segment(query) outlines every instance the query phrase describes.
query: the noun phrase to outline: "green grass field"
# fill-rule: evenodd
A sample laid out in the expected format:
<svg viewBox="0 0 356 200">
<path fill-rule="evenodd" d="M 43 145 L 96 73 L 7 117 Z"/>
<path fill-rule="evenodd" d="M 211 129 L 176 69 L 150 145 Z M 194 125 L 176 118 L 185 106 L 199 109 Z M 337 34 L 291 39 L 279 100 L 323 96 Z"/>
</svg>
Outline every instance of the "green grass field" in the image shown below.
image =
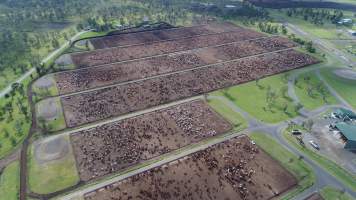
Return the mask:
<svg viewBox="0 0 356 200">
<path fill-rule="evenodd" d="M 315 175 L 310 166 L 309 166 L 302 160 L 301 160 L 295 155 L 290 152 L 284 148 L 276 141 L 272 138 L 263 133 L 256 132 L 249 135 L 251 139 L 255 141 L 258 146 L 259 146 L 273 158 L 278 161 L 297 178 L 298 182 L 298 187 L 292 190 L 282 197 L 282 199 L 290 199 L 292 198 L 314 184 L 315 180 Z"/>
<path fill-rule="evenodd" d="M 337 178 L 346 185 L 350 187 L 352 190 L 356 191 L 356 183 L 355 185 L 356 180 L 356 176 L 351 174 L 341 167 L 332 161 L 322 156 L 307 148 L 302 147 L 299 143 L 288 131 L 284 131 L 283 135 L 286 140 L 292 145 L 311 159 L 313 160 L 319 165 L 326 170 L 331 174 Z"/>
<path fill-rule="evenodd" d="M 52 161 L 45 163 L 38 163 L 35 159 L 34 150 L 34 146 L 31 146 L 29 153 L 28 169 L 29 171 L 29 186 L 31 191 L 41 194 L 46 194 L 60 190 L 76 184 L 79 180 L 79 176 L 77 171 L 74 157 L 71 148 L 66 157 L 61 159 Z M 69 136 L 66 136 L 66 138 L 69 142 Z"/>
<path fill-rule="evenodd" d="M 326 200 L 352 200 L 356 198 L 353 198 L 348 194 L 341 191 L 335 188 L 330 187 L 326 187 L 322 189 L 320 193 L 322 197 Z"/>
<path fill-rule="evenodd" d="M 222 100 L 216 99 L 209 99 L 208 104 L 217 112 L 221 115 L 227 120 L 234 126 L 234 131 L 240 131 L 246 128 L 247 128 L 247 122 L 239 113 L 235 112 L 221 101 Z"/>
<path fill-rule="evenodd" d="M 307 72 L 309 73 L 301 74 L 296 80 L 295 91 L 301 103 L 306 109 L 311 110 L 315 109 L 321 106 L 328 104 L 336 104 L 338 103 L 335 97 L 331 95 L 331 94 L 326 87 L 320 80 L 316 75 L 314 72 Z M 325 95 L 324 100 L 322 93 Z"/>
<path fill-rule="evenodd" d="M 20 183 L 20 168 L 19 163 L 20 162 L 16 161 L 6 167 L 0 176 L 0 199 L 5 200 L 18 200 L 19 191 Z"/>
<path fill-rule="evenodd" d="M 333 72 L 333 69 L 328 68 L 330 69 L 324 69 L 320 71 L 322 75 L 331 87 L 338 92 L 339 95 L 344 99 L 352 106 L 356 109 L 356 80 L 351 80 L 345 79 L 335 75 Z"/>
<path fill-rule="evenodd" d="M 224 89 L 211 93 L 216 96 L 224 96 L 236 104 L 236 105 L 250 114 L 254 117 L 262 121 L 270 123 L 275 123 L 297 116 L 296 110 L 292 100 L 291 100 L 286 93 L 287 82 L 285 73 L 268 77 L 260 80 L 257 85 L 255 81 Z M 275 100 L 270 102 L 270 107 L 268 106 L 267 99 L 267 95 L 270 96 L 273 92 Z M 270 88 L 270 93 L 268 92 L 268 88 Z"/>
</svg>

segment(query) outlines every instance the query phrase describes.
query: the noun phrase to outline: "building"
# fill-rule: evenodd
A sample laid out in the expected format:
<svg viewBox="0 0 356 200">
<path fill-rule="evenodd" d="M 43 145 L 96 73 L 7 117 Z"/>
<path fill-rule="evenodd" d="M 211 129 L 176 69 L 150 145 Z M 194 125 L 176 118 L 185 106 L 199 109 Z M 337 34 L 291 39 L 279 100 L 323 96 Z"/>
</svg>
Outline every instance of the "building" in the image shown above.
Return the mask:
<svg viewBox="0 0 356 200">
<path fill-rule="evenodd" d="M 356 120 L 356 114 L 353 112 L 349 110 L 343 108 L 339 108 L 341 109 L 337 109 L 335 112 L 335 115 L 339 118 L 344 120 L 345 121 Z"/>
<path fill-rule="evenodd" d="M 349 124 L 342 122 L 337 124 L 336 123 L 336 128 L 340 131 L 342 139 L 345 141 L 345 145 L 344 148 L 348 150 L 355 151 L 356 149 L 356 125 Z"/>
</svg>

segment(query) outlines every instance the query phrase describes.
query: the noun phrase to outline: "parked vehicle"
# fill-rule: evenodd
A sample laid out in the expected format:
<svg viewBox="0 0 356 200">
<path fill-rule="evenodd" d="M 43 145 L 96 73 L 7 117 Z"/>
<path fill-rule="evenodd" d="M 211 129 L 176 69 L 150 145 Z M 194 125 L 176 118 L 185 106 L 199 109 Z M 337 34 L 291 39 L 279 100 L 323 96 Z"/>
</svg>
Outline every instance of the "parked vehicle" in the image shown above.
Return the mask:
<svg viewBox="0 0 356 200">
<path fill-rule="evenodd" d="M 312 140 L 308 142 L 310 143 L 310 145 L 317 150 L 320 150 L 320 148 L 318 144 Z"/>
</svg>

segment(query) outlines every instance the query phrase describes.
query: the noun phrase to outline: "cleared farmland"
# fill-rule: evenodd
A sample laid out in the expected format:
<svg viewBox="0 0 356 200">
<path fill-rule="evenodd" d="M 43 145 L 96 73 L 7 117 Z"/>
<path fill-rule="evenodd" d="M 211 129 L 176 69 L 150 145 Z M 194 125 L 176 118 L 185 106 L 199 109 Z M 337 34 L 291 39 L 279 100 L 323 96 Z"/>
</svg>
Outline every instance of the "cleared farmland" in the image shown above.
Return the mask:
<svg viewBox="0 0 356 200">
<path fill-rule="evenodd" d="M 132 118 L 110 123 L 86 130 L 71 134 L 71 140 L 81 180 L 86 181 L 115 172 L 122 170 L 130 166 L 193 143 L 198 142 L 205 138 L 210 137 L 226 132 L 231 129 L 231 125 L 214 112 L 211 108 L 202 101 L 193 101 L 166 109 L 145 114 Z"/>
<path fill-rule="evenodd" d="M 57 85 L 60 94 L 65 94 L 90 89 L 97 87 L 124 82 L 172 72 L 189 69 L 202 66 L 231 60 L 263 53 L 271 52 L 288 48 L 295 47 L 295 44 L 290 42 L 286 38 L 278 37 L 269 37 L 271 38 L 266 38 L 239 42 L 231 44 L 215 46 L 202 49 L 197 49 L 192 51 L 182 52 L 176 54 L 166 55 L 136 61 L 112 64 L 110 64 L 98 67 L 79 69 L 75 71 L 62 72 L 55 74 L 56 85 Z"/>
<path fill-rule="evenodd" d="M 98 90 L 61 97 L 61 99 L 67 126 L 72 127 L 99 120 L 143 109 L 181 99 L 201 94 L 226 87 L 257 79 L 265 76 L 270 75 L 316 63 L 319 62 L 310 56 L 293 50 L 287 50 L 278 52 L 266 54 L 258 56 L 246 58 L 221 64 L 212 65 L 208 67 L 164 76 L 102 89 Z"/>
<path fill-rule="evenodd" d="M 163 166 L 152 169 L 85 195 L 84 200 L 108 200 L 115 199 L 126 200 L 133 199 L 178 200 L 192 199 L 240 200 L 238 199 L 258 200 L 271 199 L 285 192 L 297 184 L 297 180 L 277 162 L 256 146 L 252 144 L 249 138 L 243 135 L 225 142 L 217 144 L 207 149 L 192 154 Z"/>
<path fill-rule="evenodd" d="M 97 50 L 88 52 L 76 53 L 71 55 L 71 59 L 77 68 L 81 68 L 118 62 L 153 56 L 175 52 L 182 51 L 190 50 L 198 48 L 228 43 L 263 37 L 267 37 L 260 33 L 253 31 L 245 29 L 240 29 L 242 30 L 231 32 L 227 32 L 215 34 L 175 40 L 140 45 L 136 45 L 124 47 L 120 47 L 104 49 Z"/>
<path fill-rule="evenodd" d="M 186 37 L 190 37 L 200 35 L 205 35 L 224 32 L 241 30 L 242 28 L 233 25 L 229 23 L 219 24 L 221 23 L 209 23 L 211 24 L 189 27 L 181 27 L 169 29 L 158 30 L 146 31 L 134 33 L 126 33 L 115 35 L 97 38 L 91 39 L 90 41 L 93 45 L 95 49 L 100 49 L 121 46 L 125 46 L 129 45 L 149 43 L 159 41 L 165 40 L 176 39 Z"/>
</svg>

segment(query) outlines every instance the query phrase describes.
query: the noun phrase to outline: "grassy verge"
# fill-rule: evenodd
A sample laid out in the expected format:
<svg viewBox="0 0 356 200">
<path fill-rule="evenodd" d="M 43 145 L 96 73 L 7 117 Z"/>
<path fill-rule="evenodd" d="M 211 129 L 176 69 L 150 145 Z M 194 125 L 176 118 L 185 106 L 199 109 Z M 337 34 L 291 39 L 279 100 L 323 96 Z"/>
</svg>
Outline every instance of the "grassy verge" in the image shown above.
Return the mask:
<svg viewBox="0 0 356 200">
<path fill-rule="evenodd" d="M 356 182 L 356 177 L 338 165 L 334 162 L 322 156 L 307 148 L 302 147 L 296 139 L 291 134 L 286 131 L 284 131 L 283 135 L 286 140 L 292 145 L 300 151 L 316 162 L 319 165 L 326 170 L 331 174 L 337 178 L 342 182 L 353 190 L 356 191 L 356 187 L 355 180 Z"/>
<path fill-rule="evenodd" d="M 247 128 L 247 122 L 239 113 L 235 112 L 221 101 L 217 99 L 209 99 L 208 104 L 217 112 L 221 115 L 233 125 L 234 132 L 235 131 L 240 131 L 246 128 Z"/>
<path fill-rule="evenodd" d="M 20 197 L 18 197 L 19 193 L 20 177 L 20 166 L 18 161 L 15 161 L 6 167 L 2 173 L 0 175 L 0 199 L 7 200 L 16 200 Z"/>
<path fill-rule="evenodd" d="M 321 74 L 332 88 L 337 91 L 340 96 L 346 100 L 349 104 L 355 108 L 356 108 L 356 80 L 351 80 L 345 79 L 334 74 L 333 72 L 334 68 L 330 68 L 332 69 L 325 69 L 321 70 Z"/>
<path fill-rule="evenodd" d="M 287 90 L 287 74 L 280 74 L 273 76 L 269 77 L 256 81 L 243 84 L 225 89 L 223 89 L 213 93 L 214 96 L 224 96 L 228 99 L 234 103 L 239 107 L 254 117 L 262 121 L 270 123 L 277 123 L 284 120 L 294 117 L 298 115 L 294 104 L 292 100 L 288 97 Z"/>
<path fill-rule="evenodd" d="M 31 191 L 41 194 L 46 194 L 61 190 L 68 187 L 76 184 L 79 180 L 79 176 L 77 171 L 76 166 L 75 160 L 71 149 L 65 157 L 58 160 L 50 161 L 43 163 L 38 163 L 35 157 L 34 152 L 34 146 L 32 145 L 29 151 L 29 159 L 28 163 L 29 177 L 29 187 Z M 66 138 L 69 142 L 69 136 L 66 136 Z"/>
<path fill-rule="evenodd" d="M 255 141 L 258 146 L 259 146 L 273 158 L 276 160 L 296 177 L 298 181 L 298 187 L 292 190 L 283 196 L 282 199 L 290 199 L 300 193 L 314 184 L 316 178 L 314 173 L 312 169 L 302 160 L 298 158 L 298 157 L 287 150 L 280 145 L 272 138 L 263 133 L 258 133 L 256 132 L 249 135 L 251 139 Z"/>
<path fill-rule="evenodd" d="M 355 198 L 353 198 L 348 194 L 337 189 L 330 187 L 326 187 L 322 189 L 320 193 L 322 197 L 326 200 L 352 200 Z"/>
<path fill-rule="evenodd" d="M 336 98 L 333 96 L 331 94 L 326 87 L 320 80 L 313 71 L 312 73 L 309 72 L 307 73 L 302 74 L 296 79 L 295 86 L 295 91 L 301 103 L 306 109 L 311 110 L 315 109 L 326 104 L 336 104 L 337 102 Z"/>
</svg>

